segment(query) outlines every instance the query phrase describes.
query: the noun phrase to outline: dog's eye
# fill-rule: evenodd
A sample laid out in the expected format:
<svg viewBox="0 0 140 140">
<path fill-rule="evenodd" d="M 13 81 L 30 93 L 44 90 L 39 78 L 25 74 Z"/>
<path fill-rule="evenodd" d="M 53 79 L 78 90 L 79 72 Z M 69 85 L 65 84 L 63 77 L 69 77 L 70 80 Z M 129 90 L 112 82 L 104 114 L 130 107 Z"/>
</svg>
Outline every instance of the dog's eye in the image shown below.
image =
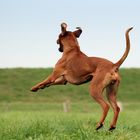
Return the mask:
<svg viewBox="0 0 140 140">
<path fill-rule="evenodd" d="M 113 74 L 115 73 L 111 73 L 111 76 L 115 75 Z"/>
</svg>

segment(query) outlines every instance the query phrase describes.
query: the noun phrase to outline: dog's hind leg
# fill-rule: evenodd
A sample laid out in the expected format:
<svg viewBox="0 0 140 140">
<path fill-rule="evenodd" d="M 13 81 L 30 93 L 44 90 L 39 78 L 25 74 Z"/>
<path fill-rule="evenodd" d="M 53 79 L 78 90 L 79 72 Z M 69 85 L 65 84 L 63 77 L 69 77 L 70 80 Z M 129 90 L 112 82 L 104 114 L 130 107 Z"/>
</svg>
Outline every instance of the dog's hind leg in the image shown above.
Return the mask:
<svg viewBox="0 0 140 140">
<path fill-rule="evenodd" d="M 106 89 L 107 93 L 107 97 L 109 102 L 110 103 L 112 108 L 113 108 L 114 114 L 114 116 L 112 122 L 111 122 L 109 130 L 112 130 L 116 128 L 116 125 L 118 117 L 120 110 L 119 106 L 117 104 L 116 96 L 119 84 L 119 81 L 115 81 L 117 82 L 113 84 L 110 84 Z"/>
<path fill-rule="evenodd" d="M 103 111 L 102 116 L 99 122 L 96 127 L 96 130 L 100 129 L 103 125 L 108 112 L 110 107 L 109 108 L 109 104 L 103 99 L 102 93 L 104 89 L 104 86 L 102 77 L 94 77 L 92 81 L 91 80 L 90 89 L 90 94 L 101 106 Z"/>
</svg>

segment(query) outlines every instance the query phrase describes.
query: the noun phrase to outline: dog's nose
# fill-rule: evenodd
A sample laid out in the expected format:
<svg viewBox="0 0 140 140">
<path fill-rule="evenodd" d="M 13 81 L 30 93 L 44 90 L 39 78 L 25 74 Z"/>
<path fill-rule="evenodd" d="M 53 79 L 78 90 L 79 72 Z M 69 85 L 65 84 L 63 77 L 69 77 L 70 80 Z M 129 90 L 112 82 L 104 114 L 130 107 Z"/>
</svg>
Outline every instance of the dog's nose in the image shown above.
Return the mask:
<svg viewBox="0 0 140 140">
<path fill-rule="evenodd" d="M 58 44 L 60 44 L 59 38 L 56 42 Z"/>
</svg>

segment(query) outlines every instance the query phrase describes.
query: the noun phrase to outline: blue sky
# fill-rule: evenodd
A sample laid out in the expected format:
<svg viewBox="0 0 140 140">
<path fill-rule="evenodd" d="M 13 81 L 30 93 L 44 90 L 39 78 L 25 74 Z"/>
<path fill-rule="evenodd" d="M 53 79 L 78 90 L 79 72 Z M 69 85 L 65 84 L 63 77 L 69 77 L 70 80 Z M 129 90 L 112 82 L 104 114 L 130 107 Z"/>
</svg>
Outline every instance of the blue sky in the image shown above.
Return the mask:
<svg viewBox="0 0 140 140">
<path fill-rule="evenodd" d="M 58 50 L 58 45 L 56 44 L 56 40 L 60 31 L 60 26 L 61 22 L 67 22 L 69 30 L 75 30 L 75 27 L 80 26 L 83 30 L 82 36 L 78 39 L 82 51 L 90 56 L 94 56 L 103 57 L 115 62 L 121 57 L 125 50 L 125 41 L 124 34 L 126 29 L 132 26 L 135 28 L 130 34 L 131 38 L 131 50 L 129 55 L 126 60 L 121 67 L 140 67 L 140 9 L 140 0 L 105 0 L 107 1 L 99 0 L 88 0 L 84 1 L 78 0 L 69 0 L 71 1 L 62 0 L 58 1 L 54 0 L 0 0 L 0 68 L 7 67 L 53 67 L 62 54 Z"/>
</svg>

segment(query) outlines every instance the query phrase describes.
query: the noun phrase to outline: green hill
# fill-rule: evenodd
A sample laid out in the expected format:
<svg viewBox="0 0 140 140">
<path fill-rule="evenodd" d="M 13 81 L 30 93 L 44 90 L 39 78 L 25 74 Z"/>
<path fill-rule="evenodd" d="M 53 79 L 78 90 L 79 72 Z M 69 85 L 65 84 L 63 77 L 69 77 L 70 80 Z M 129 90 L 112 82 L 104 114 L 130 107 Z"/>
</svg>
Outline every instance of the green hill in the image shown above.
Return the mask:
<svg viewBox="0 0 140 140">
<path fill-rule="evenodd" d="M 93 101 L 89 94 L 89 83 L 83 85 L 77 86 L 68 84 L 65 86 L 66 85 L 60 86 L 53 86 L 37 92 L 36 93 L 30 92 L 30 88 L 34 85 L 42 80 L 43 80 L 51 73 L 52 69 L 50 67 L 49 69 L 41 68 L 32 69 L 28 68 L 14 68 L 12 69 L 0 69 L 0 102 L 61 102 L 65 100 L 70 100 L 74 102 L 80 101 L 85 102 L 89 102 Z M 122 69 L 120 70 L 121 78 L 121 85 L 119 89 L 118 96 L 118 100 L 125 101 L 133 102 L 138 101 L 140 100 L 140 69 Z"/>
</svg>

